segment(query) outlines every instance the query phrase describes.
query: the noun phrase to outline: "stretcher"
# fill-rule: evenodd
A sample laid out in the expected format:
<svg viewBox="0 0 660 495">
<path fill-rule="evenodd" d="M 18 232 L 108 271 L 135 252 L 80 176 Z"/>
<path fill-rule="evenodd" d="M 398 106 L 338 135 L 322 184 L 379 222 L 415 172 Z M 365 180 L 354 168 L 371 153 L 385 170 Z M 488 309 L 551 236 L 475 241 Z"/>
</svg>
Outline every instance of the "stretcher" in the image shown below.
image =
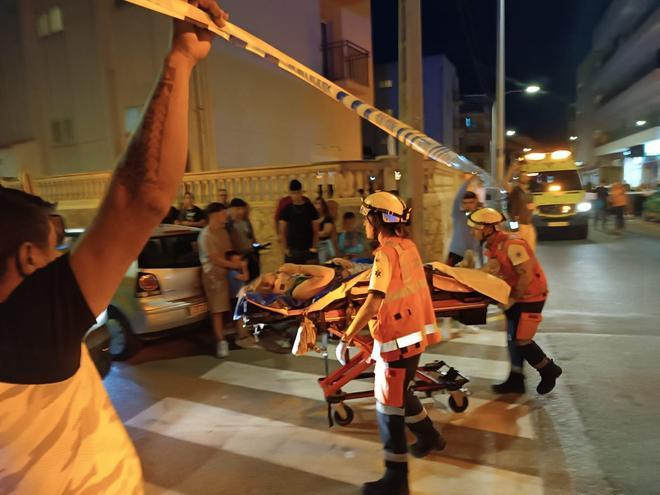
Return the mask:
<svg viewBox="0 0 660 495">
<path fill-rule="evenodd" d="M 325 359 L 325 376 L 318 380 L 328 406 L 328 415 L 330 426 L 335 422 L 343 426 L 350 424 L 354 416 L 353 411 L 345 402 L 351 400 L 373 397 L 373 387 L 366 387 L 374 375 L 369 369 L 375 364 L 372 359 L 373 341 L 368 331 L 363 331 L 354 338 L 353 345 L 344 365 L 333 372 L 329 372 L 328 355 L 329 339 L 342 337 L 360 306 L 366 300 L 371 271 L 367 269 L 322 291 L 314 299 L 303 304 L 285 297 L 268 299 L 259 294 L 245 292 L 238 302 L 235 314 L 235 319 L 242 319 L 245 326 L 253 329 L 255 337 L 271 328 L 298 328 L 297 345 L 303 332 L 308 332 L 304 344 L 293 347 L 298 355 L 310 351 L 321 352 Z M 508 302 L 510 287 L 498 278 L 474 269 L 452 267 L 435 261 L 424 266 L 435 313 L 438 318 L 449 317 L 466 324 L 486 324 L 488 305 Z M 444 361 L 435 361 L 418 367 L 412 387 L 413 391 L 430 397 L 435 392 L 449 393 L 448 405 L 452 411 L 459 413 L 468 409 L 468 392 L 466 385 L 470 380 Z M 365 380 L 365 391 L 346 392 L 341 389 L 354 380 Z M 320 335 L 320 346 L 316 336 Z"/>
</svg>

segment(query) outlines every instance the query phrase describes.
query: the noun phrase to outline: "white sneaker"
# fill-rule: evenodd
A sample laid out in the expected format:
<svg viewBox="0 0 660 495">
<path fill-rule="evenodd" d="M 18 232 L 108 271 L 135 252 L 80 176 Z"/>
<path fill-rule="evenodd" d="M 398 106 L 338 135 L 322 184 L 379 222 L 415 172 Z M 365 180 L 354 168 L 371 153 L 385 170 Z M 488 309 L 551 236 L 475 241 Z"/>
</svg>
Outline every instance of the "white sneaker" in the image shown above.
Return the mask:
<svg viewBox="0 0 660 495">
<path fill-rule="evenodd" d="M 229 353 L 229 349 L 228 342 L 225 340 L 224 340 L 217 342 L 216 355 L 219 358 L 224 358 L 228 357 Z"/>
</svg>

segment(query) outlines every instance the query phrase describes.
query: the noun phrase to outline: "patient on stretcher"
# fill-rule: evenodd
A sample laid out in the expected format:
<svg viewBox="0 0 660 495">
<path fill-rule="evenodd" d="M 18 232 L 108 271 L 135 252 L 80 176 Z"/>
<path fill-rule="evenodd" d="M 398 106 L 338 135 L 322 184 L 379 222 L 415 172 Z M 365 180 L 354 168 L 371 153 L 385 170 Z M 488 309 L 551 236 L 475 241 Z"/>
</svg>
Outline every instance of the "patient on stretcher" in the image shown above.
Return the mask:
<svg viewBox="0 0 660 495">
<path fill-rule="evenodd" d="M 354 275 L 372 267 L 368 263 L 356 263 L 340 258 L 335 258 L 325 265 L 300 265 L 289 263 L 282 265 L 277 272 L 265 273 L 246 287 L 246 292 L 250 293 L 250 296 L 259 298 L 263 304 L 275 307 L 303 307 L 311 300 L 324 293 L 335 288 Z"/>
</svg>

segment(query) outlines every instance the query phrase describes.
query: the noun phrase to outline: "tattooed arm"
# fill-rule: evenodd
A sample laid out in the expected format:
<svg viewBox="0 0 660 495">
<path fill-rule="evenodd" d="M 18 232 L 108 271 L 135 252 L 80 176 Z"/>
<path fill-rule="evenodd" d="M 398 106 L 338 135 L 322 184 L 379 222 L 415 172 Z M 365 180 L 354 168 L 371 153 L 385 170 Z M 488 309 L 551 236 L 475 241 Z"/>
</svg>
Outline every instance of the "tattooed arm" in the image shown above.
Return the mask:
<svg viewBox="0 0 660 495">
<path fill-rule="evenodd" d="M 153 230 L 166 214 L 175 197 L 184 172 L 188 145 L 188 119 L 189 79 L 195 64 L 209 53 L 212 35 L 181 21 L 175 21 L 171 48 L 165 59 L 164 67 L 142 117 L 142 121 L 117 166 L 108 190 L 97 215 L 87 233 L 71 253 L 71 265 L 90 309 L 97 315 L 105 309 L 131 263 L 135 260 Z M 207 11 L 221 28 L 227 17 L 214 0 L 197 0 L 198 6 Z"/>
</svg>

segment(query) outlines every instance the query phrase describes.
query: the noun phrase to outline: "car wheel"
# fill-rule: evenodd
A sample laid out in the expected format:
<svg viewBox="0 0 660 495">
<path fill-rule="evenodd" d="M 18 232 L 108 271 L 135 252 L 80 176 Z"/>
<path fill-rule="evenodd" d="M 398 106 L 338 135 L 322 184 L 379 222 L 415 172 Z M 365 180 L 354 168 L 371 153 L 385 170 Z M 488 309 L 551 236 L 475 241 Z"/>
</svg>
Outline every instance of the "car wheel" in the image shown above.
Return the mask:
<svg viewBox="0 0 660 495">
<path fill-rule="evenodd" d="M 125 360 L 130 358 L 139 350 L 140 342 L 133 333 L 128 319 L 120 312 L 111 306 L 108 310 L 108 320 L 106 324 L 111 336 L 110 345 L 110 356 L 115 360 Z"/>
</svg>

